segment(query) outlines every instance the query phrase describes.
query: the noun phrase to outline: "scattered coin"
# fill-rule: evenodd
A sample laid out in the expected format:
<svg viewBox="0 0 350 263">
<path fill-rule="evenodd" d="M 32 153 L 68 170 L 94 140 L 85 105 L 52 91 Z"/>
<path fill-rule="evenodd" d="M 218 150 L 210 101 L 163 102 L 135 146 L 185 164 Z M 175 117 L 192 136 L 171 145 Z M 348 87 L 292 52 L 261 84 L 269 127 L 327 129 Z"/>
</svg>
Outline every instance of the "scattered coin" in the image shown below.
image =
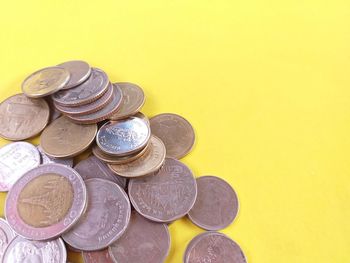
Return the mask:
<svg viewBox="0 0 350 263">
<path fill-rule="evenodd" d="M 23 94 L 17 94 L 8 98 L 0 104 L 0 136 L 5 139 L 14 141 L 23 140 L 33 137 L 40 133 L 44 129 L 48 122 L 50 113 L 49 107 L 47 103 L 44 99 L 32 99 L 28 98 Z"/>
<path fill-rule="evenodd" d="M 70 74 L 70 78 L 68 82 L 64 87 L 63 89 L 69 89 L 81 84 L 82 83 L 86 80 L 87 80 L 91 73 L 91 68 L 87 62 L 79 60 L 74 60 L 72 61 L 65 62 L 63 63 L 56 66 L 58 66 L 63 68 L 67 70 Z"/>
<path fill-rule="evenodd" d="M 84 263 L 114 263 L 116 262 L 112 260 L 109 254 L 109 253 L 108 249 L 103 249 L 105 250 L 98 251 L 82 252 L 83 260 L 84 258 Z"/>
<path fill-rule="evenodd" d="M 7 221 L 2 218 L 0 218 L 0 262 L 2 262 L 2 260 L 5 250 L 10 242 L 17 236 L 8 224 Z"/>
<path fill-rule="evenodd" d="M 41 241 L 55 238 L 70 229 L 81 217 L 86 207 L 87 199 L 86 188 L 84 182 L 78 173 L 73 168 L 58 164 L 46 164 L 35 168 L 29 171 L 20 178 L 13 186 L 9 192 L 6 200 L 5 211 L 7 221 L 14 231 L 23 237 L 29 239 Z"/>
<path fill-rule="evenodd" d="M 195 136 L 193 128 L 187 120 L 180 116 L 175 114 L 169 113 L 165 113 L 154 116 L 150 120 L 150 124 L 152 133 L 158 137 L 164 142 L 168 156 L 173 158 L 180 159 L 190 152 L 194 144 L 195 140 Z"/>
<path fill-rule="evenodd" d="M 45 164 L 54 163 L 65 165 L 71 167 L 73 167 L 73 159 L 71 158 L 63 159 L 53 158 L 45 154 L 45 153 L 40 146 L 37 146 L 37 148 L 41 156 L 41 164 Z"/>
</svg>

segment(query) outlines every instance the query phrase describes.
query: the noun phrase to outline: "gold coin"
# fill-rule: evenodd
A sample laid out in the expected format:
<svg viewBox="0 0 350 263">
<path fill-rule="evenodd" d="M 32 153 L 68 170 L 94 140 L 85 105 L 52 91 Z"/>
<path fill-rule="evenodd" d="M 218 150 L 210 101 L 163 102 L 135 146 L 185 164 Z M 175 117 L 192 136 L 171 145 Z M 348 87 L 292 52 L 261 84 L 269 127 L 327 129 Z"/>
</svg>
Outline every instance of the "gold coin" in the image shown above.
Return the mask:
<svg viewBox="0 0 350 263">
<path fill-rule="evenodd" d="M 73 157 L 81 153 L 89 147 L 94 140 L 97 132 L 97 124 L 88 125 L 84 125 L 76 124 L 68 120 L 66 117 L 62 116 L 51 123 L 43 132 L 40 139 L 41 141 L 40 145 L 44 152 L 48 155 L 54 158 L 62 158 Z"/>
</svg>

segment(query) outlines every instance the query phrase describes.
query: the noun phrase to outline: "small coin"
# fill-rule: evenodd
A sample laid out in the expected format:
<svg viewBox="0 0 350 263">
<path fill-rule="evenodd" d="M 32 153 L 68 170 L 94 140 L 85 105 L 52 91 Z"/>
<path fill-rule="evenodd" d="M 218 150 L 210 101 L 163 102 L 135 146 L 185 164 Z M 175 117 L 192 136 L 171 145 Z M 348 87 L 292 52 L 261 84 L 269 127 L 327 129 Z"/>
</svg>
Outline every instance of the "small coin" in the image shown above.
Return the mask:
<svg viewBox="0 0 350 263">
<path fill-rule="evenodd" d="M 112 85 L 117 86 L 121 89 L 123 97 L 122 103 L 120 109 L 116 113 L 112 115 L 110 119 L 113 120 L 117 120 L 129 117 L 130 116 L 135 115 L 141 109 L 145 102 L 145 96 L 143 91 L 138 85 L 130 83 L 125 82 L 121 82 L 119 83 L 115 83 Z"/>
<path fill-rule="evenodd" d="M 4 254 L 3 261 L 1 262 L 8 263 L 37 263 L 41 262 L 44 263 L 66 263 L 67 257 L 67 252 L 64 244 L 61 238 L 49 241 L 31 241 L 19 236 L 15 237 L 7 248 Z"/>
<path fill-rule="evenodd" d="M 10 190 L 14 183 L 20 178 L 28 171 L 40 165 L 40 155 L 36 147 L 29 143 L 25 142 L 15 142 L 6 145 L 0 148 L 0 191 L 2 192 Z"/>
<path fill-rule="evenodd" d="M 0 104 L 0 136 L 5 139 L 17 141 L 18 140 L 24 140 L 35 136 L 41 132 L 44 129 L 48 122 L 50 113 L 49 107 L 47 103 L 44 99 L 32 99 L 28 98 L 23 94 L 17 94 L 8 98 Z"/>
<path fill-rule="evenodd" d="M 68 89 L 76 86 L 81 84 L 82 83 L 86 80 L 87 80 L 91 73 L 91 68 L 87 62 L 79 60 L 74 60 L 72 61 L 65 62 L 63 63 L 56 66 L 58 66 L 63 68 L 67 70 L 70 74 L 70 79 L 63 89 Z"/>
<path fill-rule="evenodd" d="M 45 153 L 40 146 L 37 146 L 37 148 L 41 156 L 41 164 L 57 163 L 60 164 L 65 165 L 69 167 L 73 167 L 73 158 L 61 159 L 53 158 L 45 154 Z"/>
<path fill-rule="evenodd" d="M 165 113 L 154 116 L 150 120 L 150 124 L 152 133 L 161 139 L 164 143 L 166 147 L 167 152 L 167 156 L 174 158 L 179 159 L 183 157 L 190 152 L 194 144 L 195 136 L 193 128 L 189 122 L 181 116 L 174 114 L 169 113 Z"/>
<path fill-rule="evenodd" d="M 137 159 L 133 161 L 122 164 L 107 164 L 112 171 L 121 176 L 131 178 L 139 177 L 151 174 L 157 171 L 161 167 L 164 162 L 166 153 L 165 147 L 161 140 L 155 136 L 151 136 L 148 147 L 143 155 Z"/>
<path fill-rule="evenodd" d="M 195 202 L 197 194 L 197 188 L 196 181 L 190 169 L 186 165 L 175 159 L 170 158 L 166 158 L 164 163 L 160 170 L 155 174 L 140 178 L 130 180 L 128 188 L 130 200 L 134 207 L 140 214 L 153 221 L 160 222 L 171 222 L 184 216 L 188 213 L 193 206 Z"/>
<path fill-rule="evenodd" d="M 56 158 L 66 158 L 73 157 L 81 153 L 88 148 L 95 138 L 97 131 L 97 124 L 89 125 L 82 125 L 73 123 L 66 118 L 67 117 L 62 116 L 49 125 L 43 132 L 40 138 L 40 143 L 41 147 L 46 154 L 51 157 Z"/>
<path fill-rule="evenodd" d="M 90 179 L 93 178 L 99 178 L 111 181 L 117 184 L 124 189 L 125 189 L 127 185 L 127 181 L 126 179 L 115 174 L 111 171 L 105 163 L 101 161 L 96 157 L 94 156 L 90 156 L 90 157 L 86 159 L 79 162 L 74 168 L 81 176 L 84 180 Z"/>
<path fill-rule="evenodd" d="M 61 112 L 58 111 L 54 105 L 51 97 L 47 97 L 45 98 L 47 103 L 48 103 L 50 111 L 49 123 L 50 123 L 62 115 Z"/>
<path fill-rule="evenodd" d="M 163 263 L 167 257 L 170 249 L 170 236 L 167 225 L 152 222 L 144 218 L 135 211 L 132 211 L 129 225 L 124 235 L 109 247 L 109 252 L 114 261 L 120 263 Z"/>
<path fill-rule="evenodd" d="M 70 229 L 81 217 L 86 207 L 87 199 L 86 188 L 84 182 L 78 173 L 73 168 L 58 164 L 46 164 L 35 168 L 29 171 L 20 178 L 13 186 L 9 192 L 6 201 L 5 208 L 5 212 L 8 223 L 16 233 L 28 239 L 41 241 L 55 238 Z"/>
<path fill-rule="evenodd" d="M 201 234 L 194 238 L 189 244 L 186 250 L 184 257 L 184 263 L 208 262 L 217 263 L 245 263 L 247 262 L 244 254 L 238 244 L 231 239 L 225 235 L 217 232 L 210 231 Z"/>
<path fill-rule="evenodd" d="M 101 70 L 96 68 L 92 68 L 91 74 L 87 80 L 81 84 L 73 88 L 65 90 L 62 90 L 52 95 L 53 100 L 58 104 L 66 106 L 78 106 L 90 103 L 96 100 L 102 96 L 107 90 L 109 82 L 108 78 L 105 72 Z"/>
<path fill-rule="evenodd" d="M 15 233 L 8 224 L 7 221 L 2 218 L 0 218 L 0 262 L 2 262 L 2 260 L 5 250 L 10 242 L 16 237 L 16 235 Z"/>
<path fill-rule="evenodd" d="M 109 253 L 108 249 L 106 249 L 99 251 L 87 252 L 83 252 L 82 254 L 84 261 L 84 263 L 114 263 L 116 262 L 112 260 L 109 254 Z"/>
</svg>

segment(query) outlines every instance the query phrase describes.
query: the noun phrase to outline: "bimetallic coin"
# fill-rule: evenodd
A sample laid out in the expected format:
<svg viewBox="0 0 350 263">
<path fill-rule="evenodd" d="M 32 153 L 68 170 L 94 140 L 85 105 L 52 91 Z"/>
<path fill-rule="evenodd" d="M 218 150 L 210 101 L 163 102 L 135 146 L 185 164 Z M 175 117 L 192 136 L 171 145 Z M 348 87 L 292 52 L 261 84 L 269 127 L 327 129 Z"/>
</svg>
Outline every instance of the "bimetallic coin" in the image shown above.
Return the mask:
<svg viewBox="0 0 350 263">
<path fill-rule="evenodd" d="M 16 235 L 15 233 L 8 224 L 7 221 L 1 218 L 0 219 L 0 262 L 2 262 L 2 260 L 5 250 L 10 242 L 16 237 Z"/>
<path fill-rule="evenodd" d="M 23 140 L 33 137 L 40 133 L 44 129 L 48 122 L 50 113 L 49 107 L 47 103 L 44 99 L 32 99 L 28 98 L 23 94 L 18 94 L 8 98 L 0 104 L 0 136 L 5 139 L 14 141 Z"/>
<path fill-rule="evenodd" d="M 97 178 L 85 180 L 89 200 L 87 210 L 84 216 L 76 226 L 62 236 L 65 242 L 77 249 L 84 251 L 93 251 L 100 250 L 107 247 L 118 239 L 125 231 L 129 223 L 130 218 L 131 206 L 127 195 L 122 188 L 113 182 Z"/>
<path fill-rule="evenodd" d="M 67 252 L 64 244 L 61 238 L 49 241 L 31 241 L 19 236 L 15 237 L 5 251 L 2 263 L 51 263 L 66 263 L 67 257 Z"/>
<path fill-rule="evenodd" d="M 73 167 L 73 158 L 62 159 L 54 158 L 51 157 L 45 154 L 45 153 L 40 146 L 37 146 L 37 148 L 41 156 L 41 164 L 46 164 L 55 163 L 65 165 L 69 167 Z"/>
<path fill-rule="evenodd" d="M 83 252 L 82 254 L 84 262 L 85 263 L 115 263 L 115 261 L 111 259 L 108 249 L 106 249 L 99 251 L 87 252 Z"/>
<path fill-rule="evenodd" d="M 16 233 L 28 239 L 41 241 L 56 238 L 71 228 L 79 220 L 86 208 L 87 199 L 86 188 L 84 182 L 78 173 L 73 168 L 58 164 L 45 164 L 29 171 L 16 182 L 8 193 L 5 206 L 5 212 L 6 218 L 9 224 Z"/>
<path fill-rule="evenodd" d="M 181 116 L 174 114 L 169 113 L 163 113 L 155 116 L 150 119 L 150 124 L 152 133 L 158 137 L 164 142 L 167 152 L 167 156 L 174 158 L 179 159 L 183 157 L 190 152 L 194 144 L 195 138 L 195 134 L 193 128 L 189 122 Z"/>
<path fill-rule="evenodd" d="M 25 79 L 22 84 L 22 90 L 25 95 L 32 98 L 37 98 L 46 96 L 54 93 L 58 91 L 64 87 L 68 82 L 70 78 L 70 73 L 65 69 L 61 67 L 47 67 L 49 68 L 44 68 L 37 71 L 32 74 Z"/>
<path fill-rule="evenodd" d="M 175 159 L 170 158 L 166 158 L 164 163 L 160 170 L 156 174 L 140 178 L 130 180 L 128 188 L 130 200 L 136 210 L 145 217 L 153 221 L 160 222 L 171 222 L 186 215 L 194 205 L 197 194 L 197 188 L 196 181 L 191 171 L 186 165 Z"/>
<path fill-rule="evenodd" d="M 74 60 L 72 61 L 65 62 L 63 63 L 56 66 L 58 66 L 66 69 L 70 74 L 70 78 L 68 82 L 64 87 L 63 89 L 68 89 L 76 86 L 81 84 L 82 83 L 86 80 L 87 80 L 91 73 L 91 68 L 87 62 L 79 60 Z"/>
<path fill-rule="evenodd" d="M 40 165 L 40 155 L 36 147 L 29 143 L 25 142 L 15 142 L 6 145 L 0 148 L 0 191 L 2 192 L 10 190 L 14 183 L 20 178 L 28 171 Z"/>
<path fill-rule="evenodd" d="M 109 247 L 110 254 L 114 261 L 120 263 L 163 263 L 167 257 L 170 249 L 170 236 L 167 225 L 152 222 L 144 218 L 135 211 L 131 213 L 130 223 L 124 235 Z"/>
<path fill-rule="evenodd" d="M 49 156 L 55 158 L 66 158 L 73 157 L 81 153 L 87 149 L 94 140 L 97 132 L 97 124 L 89 125 L 81 125 L 73 123 L 66 118 L 67 117 L 62 116 L 53 122 L 45 129 L 41 135 L 40 140 L 40 145 L 44 152 Z"/>
<path fill-rule="evenodd" d="M 231 239 L 225 235 L 217 232 L 210 231 L 201 234 L 194 238 L 189 244 L 186 250 L 184 257 L 184 263 L 208 262 L 216 263 L 245 263 L 247 262 L 244 254 L 238 244 Z"/>
<path fill-rule="evenodd" d="M 233 189 L 226 181 L 214 176 L 203 176 L 196 179 L 198 192 L 196 201 L 193 207 L 188 214 L 189 219 L 198 226 L 206 230 L 219 230 L 224 228 L 231 224 L 237 215 L 239 205 L 237 196 Z"/>
</svg>

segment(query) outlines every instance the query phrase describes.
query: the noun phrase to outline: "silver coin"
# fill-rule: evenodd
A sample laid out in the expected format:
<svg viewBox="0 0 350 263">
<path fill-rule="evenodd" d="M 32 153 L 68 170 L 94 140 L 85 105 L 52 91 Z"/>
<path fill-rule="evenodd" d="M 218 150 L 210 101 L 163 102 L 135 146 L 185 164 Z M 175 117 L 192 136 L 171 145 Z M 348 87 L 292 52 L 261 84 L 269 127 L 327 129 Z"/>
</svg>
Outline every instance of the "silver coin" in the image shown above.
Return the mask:
<svg viewBox="0 0 350 263">
<path fill-rule="evenodd" d="M 40 165 L 40 154 L 36 147 L 29 143 L 25 142 L 16 142 L 5 145 L 0 149 L 0 192 L 9 191 L 16 181 L 24 175 L 28 171 Z"/>
<path fill-rule="evenodd" d="M 12 239 L 16 237 L 16 235 L 7 222 L 7 221 L 2 218 L 0 218 L 0 262 L 2 262 L 3 255 L 8 245 L 12 240 Z"/>
<path fill-rule="evenodd" d="M 63 159 L 64 158 L 58 159 L 56 159 L 49 156 L 45 154 L 41 147 L 40 148 L 40 144 L 37 148 L 40 153 L 41 157 L 41 164 L 43 164 L 56 163 L 65 165 L 69 167 L 73 167 L 73 158 Z"/>
<path fill-rule="evenodd" d="M 86 80 L 87 80 L 91 73 L 91 68 L 89 64 L 84 61 L 78 60 L 74 60 L 72 61 L 64 62 L 64 63 L 57 65 L 65 69 L 70 72 L 70 79 L 63 89 L 68 89 L 76 86 L 82 83 Z"/>
</svg>

